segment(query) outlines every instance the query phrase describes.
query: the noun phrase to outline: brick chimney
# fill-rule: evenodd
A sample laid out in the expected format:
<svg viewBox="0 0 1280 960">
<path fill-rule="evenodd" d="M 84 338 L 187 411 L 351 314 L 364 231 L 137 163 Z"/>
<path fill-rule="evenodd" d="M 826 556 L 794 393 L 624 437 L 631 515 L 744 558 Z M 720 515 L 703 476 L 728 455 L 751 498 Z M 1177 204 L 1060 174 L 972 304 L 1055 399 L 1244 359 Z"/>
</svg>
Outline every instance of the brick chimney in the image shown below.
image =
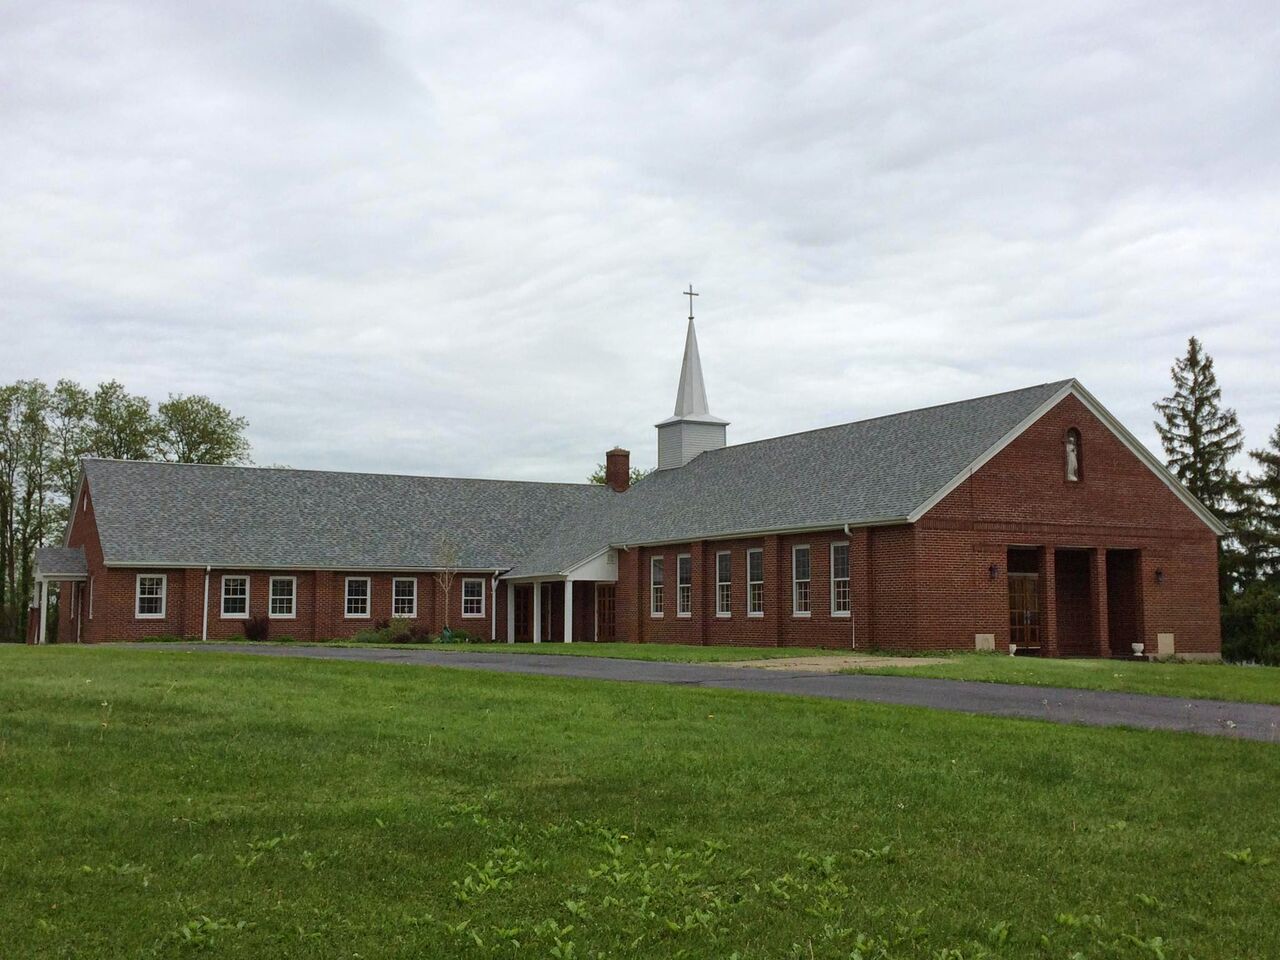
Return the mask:
<svg viewBox="0 0 1280 960">
<path fill-rule="evenodd" d="M 607 486 L 616 492 L 624 492 L 630 487 L 630 451 L 616 447 L 606 452 L 605 482 Z"/>
</svg>

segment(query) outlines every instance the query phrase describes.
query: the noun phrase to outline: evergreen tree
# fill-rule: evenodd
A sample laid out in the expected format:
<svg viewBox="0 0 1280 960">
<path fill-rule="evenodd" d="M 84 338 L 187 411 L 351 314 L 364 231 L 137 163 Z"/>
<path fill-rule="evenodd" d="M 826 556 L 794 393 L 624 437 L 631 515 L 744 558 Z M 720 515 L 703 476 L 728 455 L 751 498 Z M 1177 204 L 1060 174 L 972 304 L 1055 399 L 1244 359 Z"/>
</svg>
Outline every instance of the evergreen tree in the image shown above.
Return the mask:
<svg viewBox="0 0 1280 960">
<path fill-rule="evenodd" d="M 1239 494 L 1238 479 L 1230 467 L 1230 461 L 1243 447 L 1242 432 L 1234 409 L 1220 407 L 1221 393 L 1213 367 L 1213 359 L 1204 352 L 1198 340 L 1193 336 L 1189 341 L 1186 355 L 1176 361 L 1171 371 L 1174 387 L 1173 394 L 1153 405 L 1162 417 L 1155 424 L 1165 451 L 1169 468 L 1191 493 L 1213 510 L 1228 513 L 1233 503 L 1233 494 Z"/>
<path fill-rule="evenodd" d="M 1273 431 L 1266 448 L 1248 451 L 1250 456 L 1260 469 L 1260 473 L 1250 475 L 1247 483 L 1249 512 L 1249 520 L 1243 536 L 1243 546 L 1252 559 L 1252 565 L 1256 575 L 1280 584 L 1280 424 Z"/>
<path fill-rule="evenodd" d="M 1176 360 L 1171 372 L 1174 387 L 1172 395 L 1153 405 L 1162 418 L 1154 423 L 1165 451 L 1169 468 L 1188 490 L 1220 517 L 1230 530 L 1219 545 L 1219 592 L 1224 603 L 1251 580 L 1250 559 L 1242 543 L 1248 539 L 1250 491 L 1230 465 L 1231 458 L 1243 448 L 1243 435 L 1234 409 L 1220 407 L 1221 395 L 1211 359 L 1196 337 L 1191 337 L 1185 356 Z"/>
</svg>

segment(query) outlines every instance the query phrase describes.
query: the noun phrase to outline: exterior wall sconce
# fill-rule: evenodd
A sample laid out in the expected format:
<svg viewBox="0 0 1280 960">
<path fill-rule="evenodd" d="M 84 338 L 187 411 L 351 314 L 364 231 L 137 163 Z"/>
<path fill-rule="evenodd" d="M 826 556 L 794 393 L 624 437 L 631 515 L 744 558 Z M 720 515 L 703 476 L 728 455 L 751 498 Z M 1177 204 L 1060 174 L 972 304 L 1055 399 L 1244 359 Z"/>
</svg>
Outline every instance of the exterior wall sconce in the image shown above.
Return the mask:
<svg viewBox="0 0 1280 960">
<path fill-rule="evenodd" d="M 988 569 L 988 575 L 990 580 L 996 580 L 999 574 L 999 565 L 992 563 Z"/>
<path fill-rule="evenodd" d="M 1165 577 L 1164 572 L 1162 568 L 1156 568 L 1154 576 L 1156 584 L 1163 584 Z"/>
</svg>

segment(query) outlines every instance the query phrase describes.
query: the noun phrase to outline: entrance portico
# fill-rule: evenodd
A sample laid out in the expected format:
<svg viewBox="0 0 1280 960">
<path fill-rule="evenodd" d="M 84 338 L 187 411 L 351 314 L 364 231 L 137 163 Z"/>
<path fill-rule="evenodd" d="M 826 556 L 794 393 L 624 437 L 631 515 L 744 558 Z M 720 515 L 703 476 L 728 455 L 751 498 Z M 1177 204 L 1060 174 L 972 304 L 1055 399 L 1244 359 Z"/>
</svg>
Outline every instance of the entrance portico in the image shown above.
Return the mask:
<svg viewBox="0 0 1280 960">
<path fill-rule="evenodd" d="M 507 643 L 595 641 L 614 637 L 612 588 L 617 578 L 617 551 L 607 550 L 560 576 L 535 578 L 507 578 Z M 600 622 L 603 614 L 608 622 Z"/>
</svg>

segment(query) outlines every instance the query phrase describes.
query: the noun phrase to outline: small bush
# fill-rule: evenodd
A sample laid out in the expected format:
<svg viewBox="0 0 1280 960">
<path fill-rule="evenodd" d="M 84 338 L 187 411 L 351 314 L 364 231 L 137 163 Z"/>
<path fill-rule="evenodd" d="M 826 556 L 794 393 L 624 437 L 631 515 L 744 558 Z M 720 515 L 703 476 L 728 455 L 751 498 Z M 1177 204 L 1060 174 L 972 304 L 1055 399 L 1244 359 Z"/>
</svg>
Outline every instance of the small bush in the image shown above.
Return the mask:
<svg viewBox="0 0 1280 960">
<path fill-rule="evenodd" d="M 270 628 L 270 619 L 265 615 L 251 616 L 245 623 L 244 634 L 246 639 L 255 642 L 261 642 L 268 639 Z"/>
</svg>

